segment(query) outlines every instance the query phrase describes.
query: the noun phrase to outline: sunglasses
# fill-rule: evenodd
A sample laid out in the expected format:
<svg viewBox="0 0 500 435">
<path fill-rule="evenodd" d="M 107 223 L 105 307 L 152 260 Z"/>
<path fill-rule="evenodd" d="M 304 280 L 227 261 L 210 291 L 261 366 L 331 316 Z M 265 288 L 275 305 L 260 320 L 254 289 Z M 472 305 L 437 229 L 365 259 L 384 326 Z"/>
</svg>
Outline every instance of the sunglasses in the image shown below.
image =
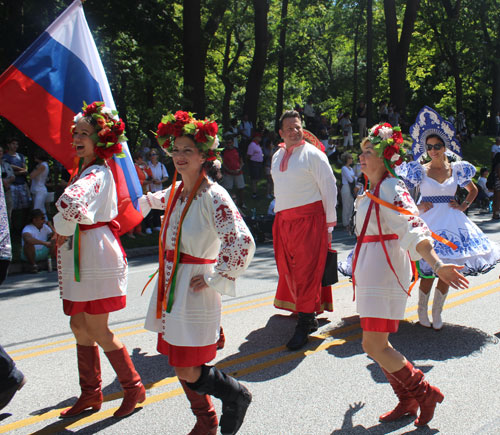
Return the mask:
<svg viewBox="0 0 500 435">
<path fill-rule="evenodd" d="M 440 144 L 426 144 L 426 147 L 427 151 L 435 150 L 439 150 L 445 145 Z"/>
</svg>

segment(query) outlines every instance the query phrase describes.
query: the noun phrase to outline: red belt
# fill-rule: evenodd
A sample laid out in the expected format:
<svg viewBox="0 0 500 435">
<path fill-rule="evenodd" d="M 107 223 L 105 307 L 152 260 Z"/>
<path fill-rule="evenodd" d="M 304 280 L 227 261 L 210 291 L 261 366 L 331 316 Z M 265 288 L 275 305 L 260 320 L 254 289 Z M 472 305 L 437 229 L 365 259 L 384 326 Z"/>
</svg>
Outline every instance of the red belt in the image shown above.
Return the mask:
<svg viewBox="0 0 500 435">
<path fill-rule="evenodd" d="M 210 264 L 215 263 L 218 261 L 215 259 L 206 259 L 192 256 L 188 254 L 180 252 L 180 258 L 179 263 L 188 264 Z M 174 250 L 166 250 L 166 260 L 172 262 L 174 259 Z"/>
<path fill-rule="evenodd" d="M 366 235 L 359 239 L 358 238 L 358 243 L 368 243 L 379 242 L 382 240 L 394 240 L 398 239 L 398 235 L 396 234 L 385 234 L 381 235 Z"/>
<path fill-rule="evenodd" d="M 108 226 L 111 231 L 115 237 L 120 247 L 124 259 L 127 259 L 126 254 L 124 249 L 122 245 L 119 233 L 120 229 L 120 224 L 115 220 L 107 222 L 98 222 L 94 224 L 90 225 L 79 224 L 80 231 L 85 231 L 98 228 L 105 226 Z"/>
</svg>

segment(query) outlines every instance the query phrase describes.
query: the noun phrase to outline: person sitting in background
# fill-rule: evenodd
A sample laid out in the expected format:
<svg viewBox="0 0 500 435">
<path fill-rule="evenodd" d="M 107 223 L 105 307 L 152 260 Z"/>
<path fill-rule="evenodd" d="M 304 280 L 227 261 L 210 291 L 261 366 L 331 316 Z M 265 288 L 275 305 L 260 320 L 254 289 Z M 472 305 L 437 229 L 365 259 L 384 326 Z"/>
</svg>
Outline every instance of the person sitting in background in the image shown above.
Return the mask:
<svg viewBox="0 0 500 435">
<path fill-rule="evenodd" d="M 478 199 L 485 199 L 485 198 L 489 199 L 493 196 L 493 192 L 488 189 L 486 185 L 487 177 L 488 179 L 489 172 L 488 168 L 484 167 L 480 169 L 480 175 L 478 179 L 477 185 L 481 188 L 478 193 Z"/>
<path fill-rule="evenodd" d="M 31 264 L 31 273 L 39 273 L 37 262 L 48 259 L 50 254 L 51 258 L 56 258 L 56 247 L 54 242 L 51 238 L 54 232 L 52 228 L 46 223 L 45 214 L 39 209 L 35 209 L 30 212 L 30 223 L 23 228 L 22 233 L 22 245 L 21 260 L 26 261 Z"/>
</svg>

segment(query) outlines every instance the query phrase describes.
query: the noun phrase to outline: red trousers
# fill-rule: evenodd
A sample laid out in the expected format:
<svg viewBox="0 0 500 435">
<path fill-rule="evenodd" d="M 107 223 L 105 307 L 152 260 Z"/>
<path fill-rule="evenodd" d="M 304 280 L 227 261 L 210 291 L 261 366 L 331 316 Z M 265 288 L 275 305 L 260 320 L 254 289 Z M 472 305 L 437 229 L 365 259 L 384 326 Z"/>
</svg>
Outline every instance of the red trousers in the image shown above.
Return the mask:
<svg viewBox="0 0 500 435">
<path fill-rule="evenodd" d="M 277 212 L 273 227 L 273 240 L 275 256 L 279 277 L 278 287 L 274 303 L 274 307 L 294 312 L 319 313 L 326 311 L 333 311 L 332 295 L 331 286 L 320 287 L 325 265 L 328 246 L 326 218 L 322 202 L 318 201 L 314 203 Z"/>
</svg>

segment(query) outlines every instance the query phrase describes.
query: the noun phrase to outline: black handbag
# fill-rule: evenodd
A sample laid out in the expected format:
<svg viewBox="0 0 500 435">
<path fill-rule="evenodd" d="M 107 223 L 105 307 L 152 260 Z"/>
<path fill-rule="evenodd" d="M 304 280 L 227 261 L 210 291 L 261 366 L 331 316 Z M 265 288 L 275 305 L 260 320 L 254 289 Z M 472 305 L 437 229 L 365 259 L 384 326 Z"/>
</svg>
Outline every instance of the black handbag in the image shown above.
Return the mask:
<svg viewBox="0 0 500 435">
<path fill-rule="evenodd" d="M 324 272 L 321 283 L 322 287 L 333 285 L 338 282 L 337 256 L 337 251 L 328 249 Z"/>
</svg>

